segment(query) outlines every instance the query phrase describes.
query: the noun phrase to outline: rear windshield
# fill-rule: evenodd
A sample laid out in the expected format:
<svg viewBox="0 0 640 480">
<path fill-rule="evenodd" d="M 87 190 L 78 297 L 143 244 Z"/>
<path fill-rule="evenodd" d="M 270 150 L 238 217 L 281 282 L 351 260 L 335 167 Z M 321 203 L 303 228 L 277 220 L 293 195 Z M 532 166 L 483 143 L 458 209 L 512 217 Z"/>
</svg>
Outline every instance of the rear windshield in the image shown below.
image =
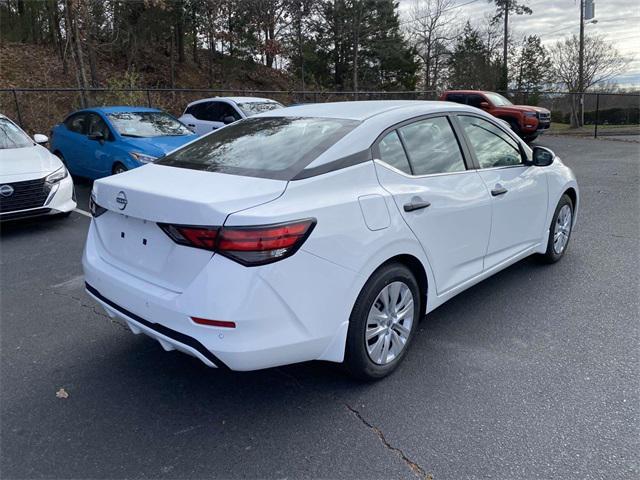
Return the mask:
<svg viewBox="0 0 640 480">
<path fill-rule="evenodd" d="M 173 117 L 168 114 L 161 112 L 122 112 L 108 114 L 109 119 L 121 136 L 132 137 L 145 137 L 174 136 L 191 135 L 192 133 L 188 128 Z"/>
<path fill-rule="evenodd" d="M 245 119 L 220 129 L 199 139 L 172 153 L 155 164 L 248 176 L 285 180 L 289 180 L 294 177 L 316 158 L 358 125 L 358 121 L 341 119 L 284 117 L 262 117 Z"/>
</svg>

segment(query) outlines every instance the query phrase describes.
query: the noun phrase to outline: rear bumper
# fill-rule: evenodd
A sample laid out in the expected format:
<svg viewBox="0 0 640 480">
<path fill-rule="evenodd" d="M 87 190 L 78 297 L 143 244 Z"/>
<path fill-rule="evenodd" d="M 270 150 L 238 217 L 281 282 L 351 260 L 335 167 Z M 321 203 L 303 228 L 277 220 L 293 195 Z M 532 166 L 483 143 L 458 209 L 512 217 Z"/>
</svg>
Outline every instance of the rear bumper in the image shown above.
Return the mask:
<svg viewBox="0 0 640 480">
<path fill-rule="evenodd" d="M 92 220 L 83 257 L 83 265 L 88 293 L 102 305 L 110 316 L 117 317 L 126 322 L 134 333 L 143 333 L 159 341 L 166 350 L 175 349 L 199 358 L 205 365 L 239 370 L 253 370 L 318 359 L 339 362 L 343 360 L 348 319 L 362 282 L 357 274 L 302 250 L 282 261 L 260 267 L 246 268 L 220 255 L 214 255 L 195 278 L 180 292 L 169 290 L 114 266 L 105 259 Z M 196 324 L 191 317 L 235 322 L 236 328 L 218 327 Z"/>
<path fill-rule="evenodd" d="M 222 362 L 209 351 L 199 342 L 193 338 L 159 324 L 151 322 L 119 306 L 114 302 L 106 298 L 92 286 L 87 283 L 85 285 L 87 293 L 102 305 L 105 310 L 112 318 L 118 317 L 124 320 L 134 334 L 144 333 L 149 336 L 159 341 L 166 351 L 178 350 L 198 358 L 209 367 L 221 367 L 228 368 Z"/>
</svg>

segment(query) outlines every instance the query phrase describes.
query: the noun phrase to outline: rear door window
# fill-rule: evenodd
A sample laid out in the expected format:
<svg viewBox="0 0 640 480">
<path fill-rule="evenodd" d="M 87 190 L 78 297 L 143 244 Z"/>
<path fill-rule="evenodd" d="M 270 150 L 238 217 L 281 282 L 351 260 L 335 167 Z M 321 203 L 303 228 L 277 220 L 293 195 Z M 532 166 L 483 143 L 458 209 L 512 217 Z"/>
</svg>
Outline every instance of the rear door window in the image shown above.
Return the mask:
<svg viewBox="0 0 640 480">
<path fill-rule="evenodd" d="M 486 100 L 482 95 L 476 94 L 469 94 L 467 97 L 467 101 L 468 105 L 478 108 L 480 108 L 480 106 L 481 102 L 486 102 Z"/>
<path fill-rule="evenodd" d="M 322 118 L 290 117 L 253 117 L 229 125 L 201 138 L 166 156 L 155 164 L 215 172 L 284 180 L 292 179 L 321 154 L 357 126 L 360 122 L 353 120 Z"/>
<path fill-rule="evenodd" d="M 378 146 L 379 150 L 380 160 L 407 174 L 411 174 L 411 168 L 403 146 L 397 132 L 393 131 L 388 134 L 380 141 Z"/>
<path fill-rule="evenodd" d="M 435 117 L 415 122 L 398 129 L 404 142 L 414 175 L 423 175 L 456 172 L 466 170 L 462 153 L 456 137 L 447 117 Z"/>
<path fill-rule="evenodd" d="M 449 94 L 445 97 L 447 101 L 459 103 L 464 104 L 466 103 L 466 99 L 464 94 Z"/>
</svg>

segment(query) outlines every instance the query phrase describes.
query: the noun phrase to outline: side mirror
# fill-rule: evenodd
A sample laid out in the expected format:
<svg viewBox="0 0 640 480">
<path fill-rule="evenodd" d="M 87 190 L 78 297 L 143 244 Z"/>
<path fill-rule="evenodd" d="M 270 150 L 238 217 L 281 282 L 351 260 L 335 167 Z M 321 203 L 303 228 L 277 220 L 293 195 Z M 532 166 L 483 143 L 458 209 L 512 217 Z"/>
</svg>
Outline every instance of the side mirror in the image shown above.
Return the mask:
<svg viewBox="0 0 640 480">
<path fill-rule="evenodd" d="M 47 143 L 49 139 L 48 138 L 46 135 L 40 134 L 36 134 L 33 136 L 33 140 L 38 144 L 43 144 Z"/>
<path fill-rule="evenodd" d="M 102 142 L 106 139 L 105 138 L 102 132 L 95 132 L 89 134 L 88 137 L 91 140 L 95 140 L 97 141 Z"/>
<path fill-rule="evenodd" d="M 486 109 L 490 108 L 490 104 L 488 102 L 484 101 L 481 101 L 479 105 L 481 109 Z"/>
<path fill-rule="evenodd" d="M 225 116 L 223 119 L 223 123 L 226 124 L 230 124 L 235 122 L 236 121 L 234 117 L 232 116 Z"/>
<path fill-rule="evenodd" d="M 552 164 L 556 156 L 554 152 L 547 148 L 539 146 L 535 146 L 533 149 L 532 160 L 532 165 L 537 166 L 548 166 Z"/>
</svg>

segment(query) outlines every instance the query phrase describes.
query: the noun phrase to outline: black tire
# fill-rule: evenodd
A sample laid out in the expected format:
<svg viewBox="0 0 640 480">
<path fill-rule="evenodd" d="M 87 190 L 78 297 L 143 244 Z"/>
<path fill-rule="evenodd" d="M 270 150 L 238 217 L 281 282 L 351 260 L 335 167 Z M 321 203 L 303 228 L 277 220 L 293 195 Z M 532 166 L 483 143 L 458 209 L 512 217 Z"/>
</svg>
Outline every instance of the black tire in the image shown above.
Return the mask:
<svg viewBox="0 0 640 480">
<path fill-rule="evenodd" d="M 554 263 L 560 260 L 566 252 L 570 241 L 573 223 L 574 207 L 572 200 L 567 194 L 564 194 L 558 203 L 551 221 L 549 232 L 547 249 L 545 253 L 540 255 L 540 258 L 546 263 Z M 559 253 L 554 247 L 554 236 L 556 223 L 561 210 L 565 205 L 569 206 L 571 214 L 570 228 L 568 234 L 565 245 Z"/>
<path fill-rule="evenodd" d="M 356 378 L 364 380 L 374 380 L 382 378 L 393 372 L 404 359 L 416 330 L 421 315 L 423 311 L 422 304 L 423 300 L 417 280 L 411 271 L 401 263 L 391 263 L 383 266 L 373 273 L 362 289 L 357 299 L 351 314 L 346 344 L 345 359 L 344 365 L 349 373 Z M 403 348 L 397 356 L 388 363 L 381 365 L 374 362 L 367 351 L 365 338 L 369 313 L 379 295 L 385 287 L 394 282 L 402 282 L 408 287 L 413 297 L 413 316 L 410 331 Z"/>
<path fill-rule="evenodd" d="M 71 213 L 71 211 L 67 212 L 64 212 L 57 215 L 57 217 L 61 219 L 69 217 Z"/>
<path fill-rule="evenodd" d="M 534 134 L 532 135 L 524 136 L 523 139 L 526 143 L 531 143 L 537 139 L 538 138 L 538 134 Z"/>
<path fill-rule="evenodd" d="M 125 172 L 127 169 L 122 163 L 118 162 L 115 162 L 112 169 L 112 174 L 116 174 Z"/>
</svg>

